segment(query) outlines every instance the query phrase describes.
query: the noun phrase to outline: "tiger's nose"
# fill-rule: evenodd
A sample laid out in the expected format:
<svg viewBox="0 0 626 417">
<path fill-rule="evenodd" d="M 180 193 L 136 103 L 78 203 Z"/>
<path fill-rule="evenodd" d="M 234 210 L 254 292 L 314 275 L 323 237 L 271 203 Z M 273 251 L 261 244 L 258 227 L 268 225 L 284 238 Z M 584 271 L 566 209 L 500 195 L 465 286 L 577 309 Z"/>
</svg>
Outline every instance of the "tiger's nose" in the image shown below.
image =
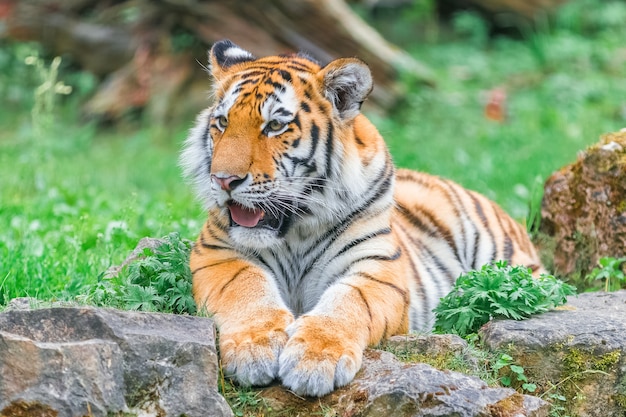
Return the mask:
<svg viewBox="0 0 626 417">
<path fill-rule="evenodd" d="M 230 176 L 219 176 L 215 174 L 211 174 L 211 178 L 220 186 L 222 190 L 228 191 L 232 191 L 244 182 L 247 177 L 242 178 L 238 176 L 234 175 Z"/>
</svg>

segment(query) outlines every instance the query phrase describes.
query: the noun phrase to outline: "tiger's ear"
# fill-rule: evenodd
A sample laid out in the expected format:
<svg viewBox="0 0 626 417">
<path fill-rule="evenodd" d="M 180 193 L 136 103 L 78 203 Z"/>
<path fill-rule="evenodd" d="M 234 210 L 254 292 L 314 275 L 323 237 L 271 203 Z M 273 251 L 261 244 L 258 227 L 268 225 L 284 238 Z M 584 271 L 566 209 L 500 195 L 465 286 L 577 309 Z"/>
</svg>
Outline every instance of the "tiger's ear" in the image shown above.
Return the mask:
<svg viewBox="0 0 626 417">
<path fill-rule="evenodd" d="M 227 39 L 216 42 L 209 51 L 209 68 L 212 75 L 219 80 L 220 78 L 231 66 L 244 62 L 252 61 L 256 59 L 251 53 L 243 49 Z"/>
<path fill-rule="evenodd" d="M 321 70 L 318 75 L 321 79 L 325 96 L 332 104 L 342 119 L 350 119 L 355 117 L 359 113 L 362 102 L 366 99 L 373 87 L 373 82 L 371 73 L 369 67 L 361 60 L 354 58 L 343 58 L 332 61 Z"/>
</svg>

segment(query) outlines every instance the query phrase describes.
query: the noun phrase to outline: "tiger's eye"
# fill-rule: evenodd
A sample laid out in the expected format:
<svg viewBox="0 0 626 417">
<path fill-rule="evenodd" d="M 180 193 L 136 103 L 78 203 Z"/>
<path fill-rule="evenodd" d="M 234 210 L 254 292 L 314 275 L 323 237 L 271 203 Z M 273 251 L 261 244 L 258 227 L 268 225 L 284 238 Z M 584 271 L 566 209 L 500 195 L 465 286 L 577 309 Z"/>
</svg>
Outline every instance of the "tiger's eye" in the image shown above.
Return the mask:
<svg viewBox="0 0 626 417">
<path fill-rule="evenodd" d="M 285 125 L 282 123 L 276 120 L 271 120 L 268 124 L 267 126 L 269 130 L 275 132 L 281 130 Z"/>
<path fill-rule="evenodd" d="M 218 124 L 222 129 L 227 127 L 228 123 L 228 118 L 227 120 L 226 116 L 219 116 L 217 119 Z"/>
</svg>

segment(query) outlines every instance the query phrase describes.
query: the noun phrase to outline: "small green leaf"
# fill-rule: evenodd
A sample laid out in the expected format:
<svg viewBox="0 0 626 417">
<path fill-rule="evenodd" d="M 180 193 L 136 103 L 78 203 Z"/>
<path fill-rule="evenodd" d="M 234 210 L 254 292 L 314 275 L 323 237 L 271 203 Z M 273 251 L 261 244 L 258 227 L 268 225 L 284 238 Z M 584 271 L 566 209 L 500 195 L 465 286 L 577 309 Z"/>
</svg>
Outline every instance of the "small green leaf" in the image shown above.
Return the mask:
<svg viewBox="0 0 626 417">
<path fill-rule="evenodd" d="M 536 391 L 537 387 L 537 385 L 532 383 L 524 383 L 523 385 L 522 383 L 522 388 L 526 391 L 531 393 Z"/>
<path fill-rule="evenodd" d="M 519 375 L 520 374 L 524 374 L 524 368 L 520 366 L 516 365 L 510 365 L 510 367 L 511 371 Z"/>
</svg>

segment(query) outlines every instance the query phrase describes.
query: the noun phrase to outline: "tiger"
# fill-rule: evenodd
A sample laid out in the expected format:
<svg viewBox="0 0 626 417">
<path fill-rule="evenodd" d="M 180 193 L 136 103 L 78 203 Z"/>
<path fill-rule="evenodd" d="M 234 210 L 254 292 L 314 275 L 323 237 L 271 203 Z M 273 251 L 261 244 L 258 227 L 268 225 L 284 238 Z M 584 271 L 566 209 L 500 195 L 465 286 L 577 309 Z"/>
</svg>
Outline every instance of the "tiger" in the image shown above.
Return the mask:
<svg viewBox="0 0 626 417">
<path fill-rule="evenodd" d="M 226 39 L 210 47 L 208 69 L 212 82 L 212 105 L 199 114 L 183 146 L 180 159 L 185 177 L 191 182 L 209 215 L 190 254 L 194 302 L 213 317 L 219 332 L 219 349 L 223 371 L 244 386 L 265 386 L 277 380 L 296 395 L 321 397 L 352 381 L 361 366 L 364 349 L 394 335 L 432 328 L 433 310 L 461 274 L 495 260 L 503 260 L 539 271 L 542 267 L 525 229 L 488 198 L 440 177 L 395 167 L 382 135 L 359 110 L 374 86 L 370 68 L 359 58 L 338 58 L 323 66 L 303 52 L 259 58 Z"/>
</svg>

